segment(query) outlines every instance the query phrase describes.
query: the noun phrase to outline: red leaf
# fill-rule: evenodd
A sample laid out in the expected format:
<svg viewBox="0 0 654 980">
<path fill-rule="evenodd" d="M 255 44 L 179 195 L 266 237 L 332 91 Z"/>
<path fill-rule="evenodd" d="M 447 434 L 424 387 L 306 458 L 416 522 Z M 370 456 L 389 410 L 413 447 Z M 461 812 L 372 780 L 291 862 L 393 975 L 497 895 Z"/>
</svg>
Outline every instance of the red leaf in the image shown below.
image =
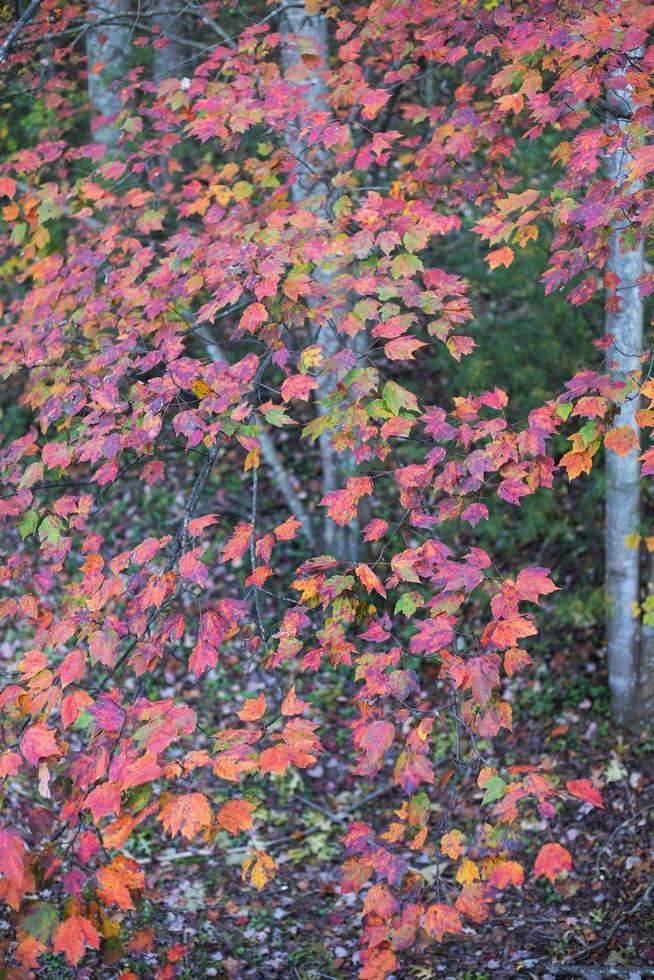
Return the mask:
<svg viewBox="0 0 654 980">
<path fill-rule="evenodd" d="M 5 196 L 13 200 L 16 190 L 16 183 L 12 178 L 4 177 L 0 177 L 0 197 Z"/>
<path fill-rule="evenodd" d="M 237 526 L 232 536 L 226 544 L 222 546 L 223 556 L 221 562 L 234 561 L 240 559 L 248 548 L 249 542 L 253 532 L 253 525 L 249 523 L 242 523 Z"/>
<path fill-rule="evenodd" d="M 281 389 L 282 401 L 287 402 L 294 398 L 307 402 L 312 391 L 318 388 L 318 383 L 314 378 L 307 375 L 300 374 L 287 378 L 283 383 Z"/>
<path fill-rule="evenodd" d="M 548 594 L 558 591 L 558 587 L 553 583 L 549 577 L 549 569 L 537 567 L 529 567 L 520 571 L 516 579 L 516 588 L 525 600 L 537 603 L 541 595 Z"/>
<path fill-rule="evenodd" d="M 540 850 L 535 863 L 534 870 L 535 879 L 541 876 L 547 877 L 554 884 L 558 875 L 564 872 L 569 872 L 572 868 L 572 859 L 570 854 L 567 849 L 556 843 L 551 843 L 543 846 Z"/>
<path fill-rule="evenodd" d="M 34 765 L 38 765 L 40 760 L 61 754 L 56 742 L 54 733 L 43 724 L 39 723 L 27 728 L 21 740 L 21 751 L 26 760 Z"/>
<path fill-rule="evenodd" d="M 286 541 L 294 539 L 298 530 L 301 526 L 301 522 L 294 517 L 291 517 L 273 529 L 273 533 L 278 541 Z"/>
<path fill-rule="evenodd" d="M 84 955 L 86 948 L 99 949 L 100 941 L 98 932 L 89 920 L 79 915 L 73 915 L 60 924 L 54 935 L 53 950 L 55 954 L 63 953 L 68 961 L 75 967 Z"/>
<path fill-rule="evenodd" d="M 573 780 L 566 783 L 567 790 L 574 796 L 595 807 L 604 808 L 604 802 L 601 792 L 593 786 L 591 780 L 587 779 Z"/>
<path fill-rule="evenodd" d="M 197 536 L 208 526 L 217 523 L 218 519 L 218 514 L 207 514 L 193 519 L 189 522 L 187 530 L 190 536 Z"/>
<path fill-rule="evenodd" d="M 239 323 L 240 328 L 251 333 L 255 333 L 260 326 L 268 320 L 268 314 L 263 304 L 256 302 L 246 308 L 241 317 Z"/>
</svg>

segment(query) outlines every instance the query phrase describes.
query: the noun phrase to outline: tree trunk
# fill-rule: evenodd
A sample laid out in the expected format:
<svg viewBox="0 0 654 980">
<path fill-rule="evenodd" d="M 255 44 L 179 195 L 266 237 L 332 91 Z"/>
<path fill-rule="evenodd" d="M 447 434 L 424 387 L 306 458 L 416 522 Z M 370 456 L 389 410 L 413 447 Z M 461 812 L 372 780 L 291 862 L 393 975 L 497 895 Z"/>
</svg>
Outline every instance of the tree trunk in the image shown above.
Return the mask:
<svg viewBox="0 0 654 980">
<path fill-rule="evenodd" d="M 152 24 L 160 27 L 159 37 L 167 38 L 168 42 L 164 47 L 154 48 L 153 77 L 157 85 L 167 78 L 179 78 L 186 74 L 186 68 L 185 61 L 188 56 L 185 42 L 187 27 L 184 11 L 185 4 L 180 0 L 154 0 L 157 13 Z"/>
<path fill-rule="evenodd" d="M 115 118 L 120 110 L 121 104 L 118 81 L 121 77 L 130 46 L 132 29 L 130 0 L 92 0 L 88 8 L 90 25 L 86 37 L 88 76 L 88 94 L 94 117 L 100 124 L 91 127 L 94 142 L 110 145 L 118 140 L 121 131 L 115 126 Z"/>
<path fill-rule="evenodd" d="M 322 14 L 309 15 L 303 5 L 286 7 L 281 18 L 281 30 L 288 37 L 283 49 L 283 69 L 289 79 L 302 86 L 307 119 L 318 113 L 331 114 L 323 74 L 328 68 L 328 36 L 326 22 Z M 321 179 L 329 164 L 328 154 L 300 134 L 305 119 L 297 119 L 297 130 L 288 132 L 286 139 L 287 148 L 296 161 L 295 181 L 292 186 L 292 199 L 300 205 L 314 197 L 326 196 L 328 187 Z M 353 471 L 353 461 L 350 453 L 339 454 L 331 445 L 331 434 L 328 429 L 319 436 L 323 494 L 328 493 L 345 485 L 347 478 Z M 357 520 L 353 521 L 348 528 L 341 528 L 326 518 L 324 530 L 324 548 L 337 557 L 353 561 L 357 560 L 360 535 Z M 341 338 L 331 324 L 323 324 L 318 338 L 326 359 L 341 350 L 347 338 Z M 310 41 L 319 56 L 309 78 L 293 36 Z M 330 374 L 325 374 L 320 382 L 317 396 L 319 401 L 324 401 L 334 389 L 335 383 Z M 313 275 L 328 291 L 333 275 L 324 267 L 318 266 Z M 349 345 L 355 349 L 359 348 L 364 334 L 349 340 Z M 325 202 L 314 209 L 319 216 L 328 217 Z M 323 414 L 330 410 L 321 405 L 318 410 Z"/>
<path fill-rule="evenodd" d="M 605 545 L 605 581 L 607 604 L 607 642 L 609 678 L 613 710 L 618 723 L 630 727 L 638 726 L 643 719 L 638 676 L 654 665 L 652 654 L 645 658 L 641 646 L 641 630 L 637 612 L 640 600 L 639 549 L 627 544 L 628 537 L 638 533 L 640 513 L 640 474 L 639 449 L 634 449 L 623 459 L 613 452 L 607 452 L 606 466 Z M 624 248 L 621 239 L 630 222 L 626 221 L 616 225 L 611 241 L 611 252 L 605 271 L 615 273 L 619 280 L 620 308 L 606 315 L 606 331 L 615 338 L 608 357 L 616 376 L 626 379 L 631 372 L 638 372 L 641 366 L 643 322 L 643 305 L 637 283 L 644 270 L 644 256 L 642 243 L 634 249 Z M 621 147 L 606 157 L 607 178 L 619 190 L 627 179 L 630 156 L 627 147 Z M 628 91 L 611 93 L 611 103 L 619 129 L 624 130 L 633 107 Z M 616 426 L 630 426 L 639 432 L 636 416 L 639 399 L 632 394 L 626 397 L 614 422 Z M 652 651 L 650 629 L 642 633 Z M 637 192 L 642 185 L 632 183 L 630 193 Z"/>
</svg>

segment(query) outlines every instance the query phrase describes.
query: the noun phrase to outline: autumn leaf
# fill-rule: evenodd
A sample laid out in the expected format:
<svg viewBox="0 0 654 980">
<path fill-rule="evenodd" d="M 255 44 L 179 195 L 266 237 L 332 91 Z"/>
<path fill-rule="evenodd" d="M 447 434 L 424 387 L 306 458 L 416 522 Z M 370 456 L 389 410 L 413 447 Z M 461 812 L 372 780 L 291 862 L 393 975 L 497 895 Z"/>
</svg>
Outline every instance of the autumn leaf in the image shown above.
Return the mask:
<svg viewBox="0 0 654 980">
<path fill-rule="evenodd" d="M 218 522 L 218 514 L 208 514 L 190 520 L 187 527 L 188 533 L 191 537 L 197 536 L 207 527 Z"/>
<path fill-rule="evenodd" d="M 244 330 L 250 333 L 255 333 L 260 326 L 268 320 L 268 314 L 263 304 L 257 302 L 249 305 L 243 313 L 239 322 L 239 327 Z"/>
<path fill-rule="evenodd" d="M 300 521 L 293 517 L 291 517 L 273 529 L 273 534 L 278 541 L 288 541 L 294 539 L 298 530 L 301 526 Z"/>
<path fill-rule="evenodd" d="M 456 909 L 443 904 L 435 904 L 428 907 L 423 918 L 423 926 L 428 935 L 438 942 L 442 942 L 445 934 L 448 933 L 456 934 L 462 932 L 462 924 L 460 916 Z"/>
<path fill-rule="evenodd" d="M 144 888 L 144 875 L 139 865 L 131 859 L 119 854 L 109 865 L 100 869 L 97 873 L 98 888 L 97 895 L 107 905 L 115 904 L 122 909 L 130 909 L 134 908 L 131 892 Z"/>
<path fill-rule="evenodd" d="M 20 745 L 22 753 L 26 760 L 34 765 L 38 765 L 39 761 L 44 758 L 50 758 L 61 754 L 53 731 L 43 724 L 38 723 L 27 728 L 22 737 Z"/>
<path fill-rule="evenodd" d="M 257 808 L 246 800 L 231 800 L 222 806 L 217 815 L 217 823 L 232 834 L 235 835 L 242 831 L 251 829 L 253 825 L 251 813 Z"/>
<path fill-rule="evenodd" d="M 515 861 L 508 860 L 501 861 L 494 866 L 488 878 L 488 884 L 498 889 L 502 890 L 511 885 L 519 888 L 524 883 L 524 871 L 520 864 Z"/>
<path fill-rule="evenodd" d="M 98 932 L 88 919 L 80 915 L 72 915 L 61 923 L 54 935 L 53 952 L 56 954 L 63 953 L 68 961 L 72 966 L 76 966 L 83 956 L 87 947 L 98 951 L 100 944 L 100 938 Z"/>
<path fill-rule="evenodd" d="M 591 780 L 587 779 L 581 779 L 566 782 L 566 787 L 569 793 L 587 803 L 595 807 L 604 808 L 604 802 L 601 792 L 593 786 Z"/>
<path fill-rule="evenodd" d="M 514 255 L 512 249 L 507 246 L 504 246 L 491 252 L 487 255 L 487 259 L 490 269 L 493 270 L 501 266 L 509 266 L 513 263 Z"/>
<path fill-rule="evenodd" d="M 386 597 L 386 592 L 377 574 L 366 564 L 358 564 L 355 569 L 355 573 L 357 577 L 368 592 L 376 591 L 381 597 Z"/>
<path fill-rule="evenodd" d="M 281 389 L 282 401 L 287 402 L 294 398 L 304 401 L 308 400 L 312 391 L 318 389 L 318 382 L 313 378 L 305 374 L 299 374 L 286 379 L 283 383 Z"/>
<path fill-rule="evenodd" d="M 245 859 L 242 866 L 241 877 L 243 881 L 249 880 L 260 892 L 268 881 L 272 880 L 276 870 L 274 861 L 268 854 L 256 849 Z"/>
<path fill-rule="evenodd" d="M 240 719 L 244 721 L 252 721 L 260 719 L 266 711 L 266 699 L 265 695 L 262 691 L 256 698 L 250 698 L 245 701 L 244 706 L 237 714 Z"/>
<path fill-rule="evenodd" d="M 253 525 L 249 523 L 242 523 L 237 526 L 232 536 L 227 543 L 222 546 L 223 555 L 221 561 L 222 563 L 239 560 L 247 550 L 253 531 Z"/>
<path fill-rule="evenodd" d="M 465 841 L 465 837 L 461 831 L 455 829 L 441 836 L 440 845 L 442 852 L 453 860 L 457 860 L 461 853 Z"/>
<path fill-rule="evenodd" d="M 557 843 L 551 843 L 543 846 L 540 850 L 535 862 L 534 873 L 535 878 L 542 876 L 547 877 L 553 884 L 559 874 L 569 872 L 572 868 L 572 859 L 570 854 L 567 849 Z"/>
<path fill-rule="evenodd" d="M 604 444 L 606 448 L 616 453 L 619 457 L 623 458 L 627 456 L 631 450 L 639 448 L 639 438 L 635 429 L 629 425 L 613 428 L 607 432 L 604 438 Z"/>
<path fill-rule="evenodd" d="M 190 841 L 200 831 L 209 827 L 212 820 L 212 814 L 206 797 L 200 791 L 187 794 L 174 796 L 163 806 L 158 816 L 166 832 L 173 836 L 180 833 Z"/>
<path fill-rule="evenodd" d="M 301 714 L 310 704 L 296 696 L 296 686 L 294 684 L 286 695 L 281 706 L 281 714 L 286 717 Z"/>
</svg>

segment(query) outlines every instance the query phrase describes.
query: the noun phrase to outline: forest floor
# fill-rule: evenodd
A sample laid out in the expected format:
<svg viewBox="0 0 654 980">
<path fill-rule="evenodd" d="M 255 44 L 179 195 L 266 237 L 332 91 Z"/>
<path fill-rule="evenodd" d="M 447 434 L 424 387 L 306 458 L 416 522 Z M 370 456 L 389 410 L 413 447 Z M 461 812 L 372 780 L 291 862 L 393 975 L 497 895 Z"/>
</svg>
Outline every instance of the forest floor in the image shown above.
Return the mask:
<svg viewBox="0 0 654 980">
<path fill-rule="evenodd" d="M 603 790 L 605 809 L 567 805 L 556 821 L 556 834 L 574 855 L 574 872 L 555 885 L 527 874 L 522 890 L 511 888 L 501 894 L 486 925 L 467 927 L 463 936 L 447 937 L 443 944 L 425 943 L 404 954 L 398 978 L 479 980 L 519 977 L 630 975 L 654 977 L 654 740 L 621 736 L 610 722 L 602 657 L 591 634 L 579 632 L 546 657 L 538 672 L 526 671 L 514 689 L 515 735 L 502 746 L 498 758 L 511 764 L 542 763 L 562 780 L 591 777 Z M 376 823 L 397 804 L 392 787 L 361 789 L 337 755 L 325 754 L 330 759 L 280 787 L 267 812 L 265 849 L 278 861 L 277 878 L 260 894 L 239 880 L 244 852 L 163 845 L 155 835 L 141 839 L 138 856 L 146 873 L 146 898 L 129 927 L 150 950 L 135 953 L 130 967 L 138 977 L 168 976 L 178 978 L 341 980 L 358 977 L 359 897 L 340 894 L 338 875 L 343 826 L 352 818 Z M 455 826 L 472 827 L 480 812 L 464 791 L 467 809 L 461 804 L 452 816 Z M 67 977 L 60 958 L 51 958 L 38 974 L 45 980 Z M 70 977 L 116 976 L 105 956 L 105 966 L 70 973 Z M 522 855 L 529 869 L 543 836 L 539 831 Z M 428 856 L 418 870 L 429 876 Z"/>
</svg>

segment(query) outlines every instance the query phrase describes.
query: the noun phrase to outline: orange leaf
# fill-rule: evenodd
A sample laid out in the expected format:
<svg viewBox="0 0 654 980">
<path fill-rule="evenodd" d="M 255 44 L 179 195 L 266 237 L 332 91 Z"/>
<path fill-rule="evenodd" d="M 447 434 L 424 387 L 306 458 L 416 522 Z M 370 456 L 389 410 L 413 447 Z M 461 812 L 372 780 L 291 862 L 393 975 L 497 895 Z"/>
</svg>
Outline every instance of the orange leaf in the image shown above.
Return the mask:
<svg viewBox="0 0 654 980">
<path fill-rule="evenodd" d="M 553 884 L 559 873 L 568 872 L 572 869 L 572 859 L 570 854 L 567 849 L 556 843 L 551 843 L 543 846 L 540 850 L 535 863 L 534 870 L 534 877 L 546 876 Z"/>
<path fill-rule="evenodd" d="M 179 833 L 190 840 L 200 831 L 210 825 L 212 817 L 211 811 L 207 799 L 202 793 L 195 792 L 173 797 L 161 810 L 158 817 L 167 832 L 172 836 Z"/>
<path fill-rule="evenodd" d="M 386 597 L 386 592 L 379 578 L 368 565 L 362 563 L 356 566 L 355 573 L 368 592 L 375 591 L 383 597 Z"/>
<path fill-rule="evenodd" d="M 88 919 L 79 915 L 73 915 L 64 921 L 58 928 L 54 936 L 53 950 L 55 954 L 63 953 L 68 961 L 74 966 L 81 960 L 87 947 L 98 950 L 100 944 L 98 932 Z"/>
<path fill-rule="evenodd" d="M 284 716 L 290 716 L 300 714 L 308 707 L 308 703 L 297 697 L 295 684 L 284 698 L 281 707 L 281 714 Z"/>
<path fill-rule="evenodd" d="M 266 697 L 262 691 L 256 698 L 247 699 L 242 710 L 237 713 L 239 718 L 244 721 L 252 721 L 257 720 L 262 717 L 266 709 Z"/>
<path fill-rule="evenodd" d="M 619 457 L 623 458 L 628 455 L 631 450 L 639 447 L 639 440 L 637 432 L 629 425 L 612 428 L 605 436 L 604 441 L 605 447 L 616 453 Z"/>
<path fill-rule="evenodd" d="M 425 913 L 423 925 L 427 933 L 438 942 L 442 942 L 445 933 L 460 933 L 462 930 L 462 925 L 459 913 L 452 907 L 442 904 L 437 904 L 429 906 Z"/>
<path fill-rule="evenodd" d="M 253 530 L 253 525 L 249 523 L 243 523 L 236 527 L 232 536 L 226 544 L 222 546 L 223 556 L 220 562 L 224 563 L 231 560 L 237 560 L 242 557 L 247 549 Z"/>
<path fill-rule="evenodd" d="M 487 257 L 487 260 L 492 271 L 493 270 L 501 265 L 508 267 L 512 264 L 514 256 L 512 249 L 507 246 L 504 246 L 489 253 Z"/>
<path fill-rule="evenodd" d="M 124 856 L 119 855 L 109 865 L 102 868 L 97 872 L 97 879 L 100 887 L 97 891 L 98 897 L 106 904 L 115 904 L 122 909 L 130 909 L 134 908 L 130 891 L 142 889 L 144 885 L 144 875 L 139 866 L 136 862 Z"/>
<path fill-rule="evenodd" d="M 235 835 L 242 831 L 251 829 L 253 825 L 251 814 L 256 808 L 254 805 L 244 800 L 231 800 L 224 805 L 217 814 L 217 821 L 219 825 L 231 833 Z"/>
<path fill-rule="evenodd" d="M 455 829 L 441 836 L 440 845 L 442 852 L 453 860 L 457 860 L 462 852 L 462 845 L 465 841 L 465 837 L 461 831 Z"/>
</svg>

